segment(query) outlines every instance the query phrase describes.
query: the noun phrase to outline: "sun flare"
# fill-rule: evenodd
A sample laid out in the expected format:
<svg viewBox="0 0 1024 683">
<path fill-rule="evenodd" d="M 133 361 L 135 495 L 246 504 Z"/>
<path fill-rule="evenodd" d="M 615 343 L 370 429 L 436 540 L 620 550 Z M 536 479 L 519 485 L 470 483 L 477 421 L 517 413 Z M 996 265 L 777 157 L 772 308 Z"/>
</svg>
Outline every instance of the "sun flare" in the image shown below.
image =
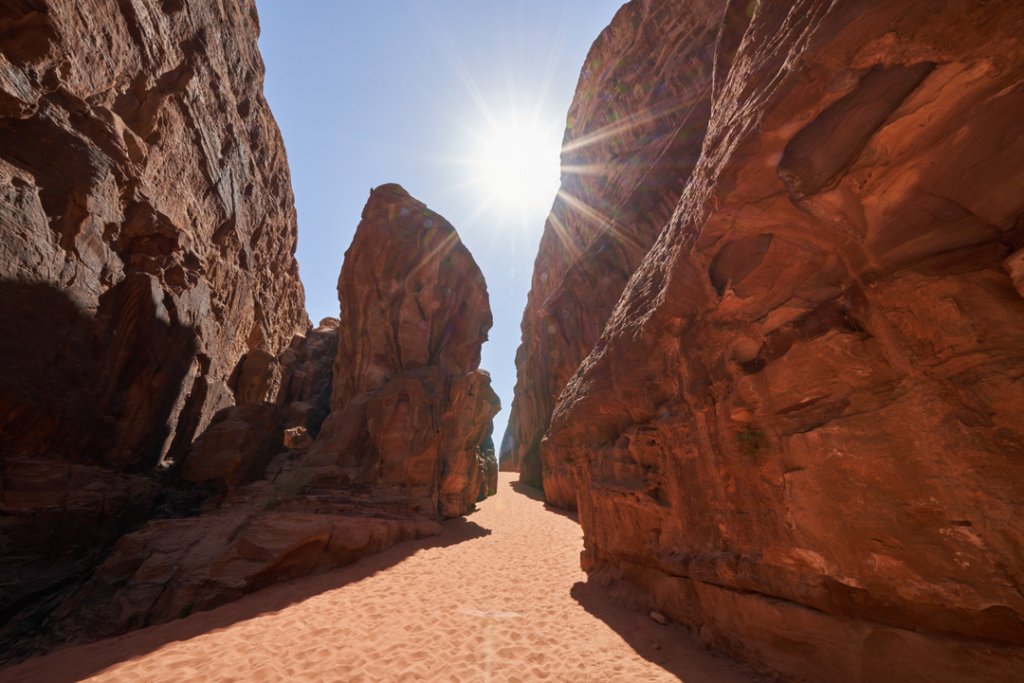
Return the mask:
<svg viewBox="0 0 1024 683">
<path fill-rule="evenodd" d="M 514 124 L 494 125 L 486 134 L 478 136 L 477 145 L 473 158 L 475 180 L 482 185 L 490 201 L 496 201 L 507 209 L 529 210 L 549 206 L 559 186 L 559 159 L 560 143 L 555 133 L 536 126 Z"/>
</svg>

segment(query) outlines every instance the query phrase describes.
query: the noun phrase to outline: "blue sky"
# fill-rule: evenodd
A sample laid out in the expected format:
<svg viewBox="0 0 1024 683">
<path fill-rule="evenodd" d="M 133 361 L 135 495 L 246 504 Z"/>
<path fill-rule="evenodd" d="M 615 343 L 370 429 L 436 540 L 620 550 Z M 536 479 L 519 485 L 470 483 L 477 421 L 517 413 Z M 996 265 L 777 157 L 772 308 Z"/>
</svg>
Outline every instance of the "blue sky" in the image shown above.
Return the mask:
<svg viewBox="0 0 1024 683">
<path fill-rule="evenodd" d="M 495 441 L 501 443 L 515 382 L 514 357 L 538 242 L 557 187 L 557 153 L 576 82 L 589 46 L 621 5 L 621 0 L 379 0 L 373 3 L 350 0 L 257 0 L 261 23 L 260 47 L 266 67 L 265 92 L 286 143 L 297 207 L 299 228 L 298 259 L 311 320 L 339 314 L 336 283 L 343 256 L 350 242 L 370 188 L 388 182 L 397 182 L 454 225 L 486 276 L 495 321 L 482 360 L 502 401 L 502 411 L 495 420 Z M 526 175 L 529 181 L 514 194 L 494 192 L 487 145 L 518 150 L 527 139 L 540 147 L 522 163 L 536 165 Z"/>
</svg>

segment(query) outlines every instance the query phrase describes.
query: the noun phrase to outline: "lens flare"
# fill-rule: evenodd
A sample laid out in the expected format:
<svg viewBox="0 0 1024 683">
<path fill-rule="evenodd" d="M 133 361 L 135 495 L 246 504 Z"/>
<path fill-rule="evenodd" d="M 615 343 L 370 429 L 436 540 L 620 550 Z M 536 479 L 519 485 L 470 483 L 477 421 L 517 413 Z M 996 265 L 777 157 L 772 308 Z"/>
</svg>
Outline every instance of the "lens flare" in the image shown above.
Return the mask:
<svg viewBox="0 0 1024 683">
<path fill-rule="evenodd" d="M 559 141 L 552 131 L 547 131 L 536 126 L 513 123 L 509 124 L 494 124 L 486 134 L 478 136 L 476 151 L 472 154 L 475 180 L 480 183 L 491 199 L 507 209 L 518 208 L 525 210 L 549 207 L 559 186 Z"/>
</svg>

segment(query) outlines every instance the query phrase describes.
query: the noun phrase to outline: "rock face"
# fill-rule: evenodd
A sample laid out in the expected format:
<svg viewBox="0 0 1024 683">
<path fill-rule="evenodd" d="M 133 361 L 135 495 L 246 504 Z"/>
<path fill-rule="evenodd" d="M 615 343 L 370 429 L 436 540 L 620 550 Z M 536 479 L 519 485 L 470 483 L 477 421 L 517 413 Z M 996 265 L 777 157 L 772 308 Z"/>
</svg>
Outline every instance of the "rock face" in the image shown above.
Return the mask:
<svg viewBox="0 0 1024 683">
<path fill-rule="evenodd" d="M 540 445 L 558 395 L 597 340 L 625 284 L 672 213 L 700 152 L 708 117 L 712 85 L 711 70 L 722 11 L 721 3 L 701 0 L 681 8 L 671 2 L 636 2 L 625 5 L 589 51 L 569 113 L 562 154 L 563 180 L 543 234 L 522 325 L 522 341 L 516 357 L 517 381 L 508 427 L 501 448 L 501 468 L 506 471 L 520 471 L 520 479 L 539 488 L 543 478 L 550 498 L 568 504 L 572 497 L 551 487 L 563 477 L 561 460 L 541 463 Z"/>
<path fill-rule="evenodd" d="M 339 278 L 343 320 L 325 319 L 317 329 L 295 337 L 278 357 L 251 352 L 242 357 L 232 385 L 239 404 L 219 411 L 185 456 L 179 476 L 209 494 L 199 514 L 156 519 L 121 539 L 84 585 L 51 606 L 37 636 L 18 643 L 14 657 L 63 642 L 91 640 L 212 608 L 273 583 L 336 567 L 405 540 L 439 533 L 439 519 L 465 513 L 497 487 L 490 421 L 499 408 L 486 373 L 478 369 L 481 347 L 492 321 L 482 274 L 451 226 L 397 186 L 386 185 L 373 191 Z M 87 485 L 81 499 L 91 501 L 89 473 L 39 472 L 20 466 L 9 469 L 19 493 L 8 505 L 46 501 L 54 496 L 44 484 L 61 476 Z M 122 477 L 108 497 L 126 504 L 147 491 L 148 479 Z M 37 557 L 39 541 L 28 539 L 28 547 Z M 34 527 L 35 531 L 53 523 L 44 517 Z M 72 515 L 64 525 L 86 524 Z"/>
<path fill-rule="evenodd" d="M 211 609 L 271 584 L 337 567 L 406 540 L 438 533 L 441 527 L 436 521 L 410 517 L 402 511 L 370 499 L 331 491 L 314 491 L 307 487 L 308 480 L 301 472 L 293 471 L 279 475 L 273 482 L 263 481 L 236 490 L 221 507 L 191 518 L 157 520 L 122 538 L 112 553 L 77 594 L 59 606 L 49 620 L 46 643 L 86 641 L 187 616 L 191 612 Z"/>
<path fill-rule="evenodd" d="M 481 349 L 492 322 L 484 278 L 452 226 L 397 185 L 384 185 L 372 191 L 338 279 L 341 318 L 330 413 L 305 462 L 319 469 L 322 482 L 367 488 L 381 495 L 405 499 L 416 512 L 441 518 L 460 515 L 474 508 L 485 472 L 481 446 L 491 433 L 491 420 L 500 407 L 487 373 L 478 369 Z"/>
<path fill-rule="evenodd" d="M 28 614 L 48 611 L 54 589 L 71 585 L 102 558 L 118 535 L 145 520 L 160 501 L 156 470 L 183 456 L 217 410 L 235 403 L 230 381 L 242 356 L 274 358 L 307 323 L 295 259 L 296 222 L 283 144 L 262 94 L 263 66 L 257 50 L 258 25 L 253 2 L 27 0 L 0 8 L 0 363 L 0 555 L 0 623 L 24 622 Z M 252 361 L 244 374 L 254 383 Z"/>
<path fill-rule="evenodd" d="M 563 463 L 559 499 L 575 496 L 585 537 L 584 567 L 592 578 L 634 585 L 654 609 L 697 630 L 707 643 L 794 681 L 1014 681 L 1024 674 L 1023 480 L 1017 460 L 1024 447 L 1024 301 L 1020 286 L 1020 250 L 1024 245 L 1024 45 L 1024 8 L 1017 3 L 797 2 L 728 3 L 714 53 L 711 113 L 701 154 L 672 217 L 630 281 L 595 345 L 560 395 L 543 448 L 543 460 Z M 690 16 L 679 3 L 663 3 L 673 15 Z"/>
</svg>

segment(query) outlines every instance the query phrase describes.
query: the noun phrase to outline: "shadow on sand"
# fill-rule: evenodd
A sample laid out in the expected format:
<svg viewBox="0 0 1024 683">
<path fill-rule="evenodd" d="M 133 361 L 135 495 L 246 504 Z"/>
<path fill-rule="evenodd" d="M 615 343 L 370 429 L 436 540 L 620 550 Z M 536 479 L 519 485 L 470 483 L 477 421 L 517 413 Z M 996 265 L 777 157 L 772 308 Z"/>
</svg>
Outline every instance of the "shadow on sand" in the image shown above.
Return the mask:
<svg viewBox="0 0 1024 683">
<path fill-rule="evenodd" d="M 209 611 L 195 613 L 185 618 L 83 645 L 71 645 L 0 670 L 0 679 L 6 683 L 25 682 L 70 683 L 85 679 L 121 662 L 142 656 L 175 641 L 183 641 L 268 613 L 273 613 L 323 593 L 370 577 L 401 562 L 421 550 L 448 546 L 489 535 L 491 530 L 463 518 L 457 518 L 445 522 L 441 533 L 435 536 L 400 543 L 377 554 L 365 557 L 350 565 L 321 574 L 299 578 L 249 594 L 236 601 Z"/>
<path fill-rule="evenodd" d="M 712 681 L 724 683 L 735 681 L 760 681 L 751 671 L 732 661 L 715 656 L 704 649 L 694 634 L 677 624 L 660 625 L 651 619 L 647 610 L 631 605 L 622 596 L 614 596 L 608 587 L 588 581 L 575 583 L 569 593 L 584 609 L 607 624 L 640 656 L 662 668 L 683 681 Z"/>
<path fill-rule="evenodd" d="M 509 483 L 510 487 L 517 493 L 525 496 L 531 499 L 544 502 L 544 510 L 567 517 L 578 523 L 578 518 L 575 512 L 566 510 L 552 506 L 545 502 L 543 491 L 518 480 Z"/>
</svg>

